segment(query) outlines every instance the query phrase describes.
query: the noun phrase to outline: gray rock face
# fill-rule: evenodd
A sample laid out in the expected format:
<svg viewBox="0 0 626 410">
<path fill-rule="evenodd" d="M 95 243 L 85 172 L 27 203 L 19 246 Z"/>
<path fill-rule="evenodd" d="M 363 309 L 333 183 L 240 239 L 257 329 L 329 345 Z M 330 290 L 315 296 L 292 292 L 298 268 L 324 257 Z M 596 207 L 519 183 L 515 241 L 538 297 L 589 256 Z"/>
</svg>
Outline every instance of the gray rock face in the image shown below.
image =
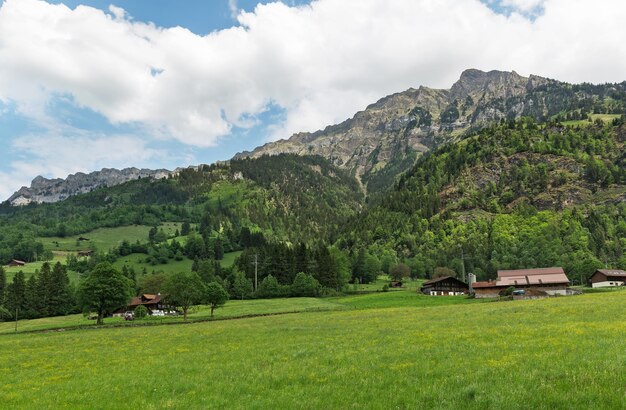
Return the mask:
<svg viewBox="0 0 626 410">
<path fill-rule="evenodd" d="M 9 198 L 8 202 L 15 206 L 26 205 L 33 202 L 38 203 L 51 203 L 60 201 L 77 194 L 89 192 L 95 189 L 117 185 L 121 184 L 128 181 L 143 178 L 151 178 L 158 179 L 169 176 L 173 172 L 163 169 L 156 170 L 129 168 L 121 170 L 105 168 L 100 171 L 98 171 L 87 174 L 80 172 L 70 175 L 65 179 L 49 179 L 39 176 L 33 179 L 30 187 L 22 187 Z"/>
<path fill-rule="evenodd" d="M 319 155 L 328 159 L 336 165 L 351 170 L 359 179 L 374 174 L 392 162 L 400 161 L 410 151 L 425 152 L 459 135 L 470 127 L 513 116 L 517 118 L 525 113 L 526 102 L 524 98 L 535 88 L 554 81 L 535 76 L 525 78 L 514 72 L 491 71 L 484 72 L 473 68 L 463 72 L 459 80 L 448 90 L 440 90 L 423 87 L 408 90 L 385 97 L 356 114 L 353 118 L 313 133 L 298 133 L 287 139 L 266 144 L 252 151 L 237 154 L 235 158 L 292 153 L 303 155 Z"/>
</svg>

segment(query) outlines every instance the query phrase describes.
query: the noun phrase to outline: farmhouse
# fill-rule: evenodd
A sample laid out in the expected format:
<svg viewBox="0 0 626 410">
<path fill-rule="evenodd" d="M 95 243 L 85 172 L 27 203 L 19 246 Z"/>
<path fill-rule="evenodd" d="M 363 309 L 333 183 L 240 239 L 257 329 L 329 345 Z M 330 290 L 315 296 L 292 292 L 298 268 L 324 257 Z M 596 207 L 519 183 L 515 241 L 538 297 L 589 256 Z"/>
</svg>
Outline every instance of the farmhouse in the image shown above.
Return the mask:
<svg viewBox="0 0 626 410">
<path fill-rule="evenodd" d="M 599 269 L 594 272 L 594 274 L 590 277 L 589 282 L 593 288 L 606 287 L 620 286 L 624 286 L 626 282 L 626 271 L 621 270 Z"/>
<path fill-rule="evenodd" d="M 487 298 L 498 297 L 502 292 L 510 287 L 531 291 L 536 295 L 538 294 L 551 295 L 566 295 L 568 286 L 570 282 L 562 268 L 558 267 L 551 268 L 508 270 L 504 270 L 498 271 L 498 278 L 495 280 L 471 283 L 476 298 Z"/>
<path fill-rule="evenodd" d="M 154 311 L 169 310 L 169 306 L 163 303 L 162 299 L 160 294 L 142 294 L 142 295 L 132 298 L 128 306 L 128 310 L 134 310 L 137 306 L 141 305 L 145 306 L 148 310 L 149 314 L 152 314 Z"/>
<path fill-rule="evenodd" d="M 461 295 L 466 294 L 469 288 L 467 284 L 451 276 L 445 276 L 427 281 L 422 285 L 421 292 L 427 295 L 438 296 L 446 296 Z"/>
<path fill-rule="evenodd" d="M 12 267 L 19 266 L 23 266 L 27 263 L 25 262 L 20 260 L 16 260 L 14 259 L 9 262 L 8 266 Z"/>
</svg>

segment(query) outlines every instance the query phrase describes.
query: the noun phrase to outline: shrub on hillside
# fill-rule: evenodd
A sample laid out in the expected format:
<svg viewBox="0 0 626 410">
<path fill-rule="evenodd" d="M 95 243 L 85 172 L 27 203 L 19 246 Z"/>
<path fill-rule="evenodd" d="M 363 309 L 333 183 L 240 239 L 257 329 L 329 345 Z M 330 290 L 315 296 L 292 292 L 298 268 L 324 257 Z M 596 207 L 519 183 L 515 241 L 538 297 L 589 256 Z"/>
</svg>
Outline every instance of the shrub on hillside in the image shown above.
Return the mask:
<svg viewBox="0 0 626 410">
<path fill-rule="evenodd" d="M 144 318 L 148 315 L 148 310 L 145 306 L 141 305 L 138 305 L 134 310 L 134 316 L 139 319 Z"/>
<path fill-rule="evenodd" d="M 318 295 L 320 291 L 320 285 L 318 281 L 310 275 L 308 275 L 300 271 L 295 277 L 290 289 L 291 296 L 300 297 L 314 297 Z"/>
</svg>

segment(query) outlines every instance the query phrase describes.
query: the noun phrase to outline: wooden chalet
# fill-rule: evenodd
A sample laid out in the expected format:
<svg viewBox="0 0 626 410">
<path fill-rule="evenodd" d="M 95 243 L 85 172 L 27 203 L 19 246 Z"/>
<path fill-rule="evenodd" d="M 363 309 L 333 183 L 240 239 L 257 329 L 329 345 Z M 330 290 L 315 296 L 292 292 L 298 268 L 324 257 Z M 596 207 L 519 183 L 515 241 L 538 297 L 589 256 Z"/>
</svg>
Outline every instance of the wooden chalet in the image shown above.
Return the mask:
<svg viewBox="0 0 626 410">
<path fill-rule="evenodd" d="M 558 267 L 551 268 L 506 270 L 498 271 L 498 278 L 495 280 L 471 283 L 471 285 L 476 298 L 494 298 L 503 294 L 505 290 L 512 287 L 518 290 L 522 290 L 531 291 L 533 295 L 555 296 L 556 295 L 566 295 L 570 282 L 562 268 Z"/>
<path fill-rule="evenodd" d="M 20 260 L 12 259 L 8 264 L 9 267 L 24 266 L 26 265 L 26 262 Z"/>
<path fill-rule="evenodd" d="M 169 306 L 162 302 L 162 298 L 160 294 L 143 294 L 133 298 L 128 305 L 128 310 L 133 310 L 140 305 L 146 306 L 150 315 L 156 310 L 169 310 Z"/>
<path fill-rule="evenodd" d="M 81 251 L 78 251 L 77 256 L 82 257 L 90 257 L 93 253 L 93 251 L 91 250 L 85 250 Z"/>
<path fill-rule="evenodd" d="M 626 271 L 622 270 L 598 269 L 594 273 L 589 280 L 589 284 L 594 288 L 605 287 L 624 286 L 626 283 Z"/>
<path fill-rule="evenodd" d="M 447 276 L 443 277 L 437 278 L 424 282 L 420 290 L 423 294 L 435 296 L 447 296 L 462 295 L 468 293 L 469 286 L 465 283 L 451 276 Z"/>
</svg>

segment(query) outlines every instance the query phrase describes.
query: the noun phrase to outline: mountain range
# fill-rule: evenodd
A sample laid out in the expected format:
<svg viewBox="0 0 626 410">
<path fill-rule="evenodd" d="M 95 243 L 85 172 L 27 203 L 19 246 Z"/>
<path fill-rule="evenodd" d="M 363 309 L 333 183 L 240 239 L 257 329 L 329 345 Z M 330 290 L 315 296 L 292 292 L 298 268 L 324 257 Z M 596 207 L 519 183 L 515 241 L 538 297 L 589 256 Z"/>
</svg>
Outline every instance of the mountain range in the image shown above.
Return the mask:
<svg viewBox="0 0 626 410">
<path fill-rule="evenodd" d="M 576 119 L 591 113 L 623 113 L 625 105 L 626 83 L 598 85 L 584 84 L 574 85 L 533 75 L 525 78 L 515 72 L 495 71 L 484 72 L 476 69 L 467 69 L 449 90 L 421 87 L 386 96 L 343 122 L 312 133 L 297 133 L 288 139 L 269 143 L 255 149 L 237 154 L 236 159 L 286 153 L 321 156 L 339 168 L 346 170 L 354 176 L 366 192 L 380 192 L 390 187 L 400 174 L 410 169 L 421 155 L 447 142 L 458 140 L 462 136 L 493 122 L 531 117 L 540 122 L 563 115 Z M 123 170 L 105 169 L 88 174 L 78 173 L 63 179 L 47 179 L 39 176 L 33 180 L 30 187 L 22 187 L 7 200 L 13 205 L 24 205 L 30 203 L 56 202 L 78 194 L 140 178 L 160 178 L 176 173 L 176 171 L 128 168 Z"/>
</svg>

